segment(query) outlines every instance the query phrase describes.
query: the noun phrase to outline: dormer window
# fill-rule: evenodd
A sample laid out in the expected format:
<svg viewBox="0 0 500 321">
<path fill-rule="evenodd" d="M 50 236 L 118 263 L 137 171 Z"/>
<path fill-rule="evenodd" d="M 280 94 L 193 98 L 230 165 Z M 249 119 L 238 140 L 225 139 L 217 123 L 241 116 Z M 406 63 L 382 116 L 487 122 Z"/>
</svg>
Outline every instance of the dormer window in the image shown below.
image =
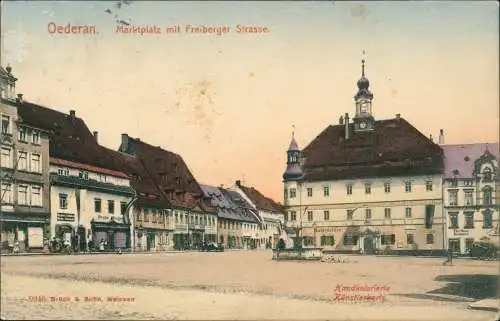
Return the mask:
<svg viewBox="0 0 500 321">
<path fill-rule="evenodd" d="M 88 174 L 88 172 L 86 171 L 80 171 L 79 174 L 79 178 L 87 180 L 89 179 Z"/>
<path fill-rule="evenodd" d="M 27 139 L 27 128 L 23 126 L 20 126 L 18 129 L 19 137 L 19 141 L 25 142 L 29 141 Z"/>
<path fill-rule="evenodd" d="M 491 182 L 492 180 L 492 173 L 490 168 L 488 167 L 484 169 L 483 174 L 483 181 L 486 182 Z"/>
</svg>

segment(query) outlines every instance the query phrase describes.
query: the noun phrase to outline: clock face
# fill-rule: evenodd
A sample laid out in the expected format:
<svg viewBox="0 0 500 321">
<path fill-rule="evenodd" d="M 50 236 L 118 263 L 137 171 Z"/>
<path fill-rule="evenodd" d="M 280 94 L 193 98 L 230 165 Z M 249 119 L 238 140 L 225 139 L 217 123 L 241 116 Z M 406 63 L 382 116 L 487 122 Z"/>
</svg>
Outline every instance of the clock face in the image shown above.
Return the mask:
<svg viewBox="0 0 500 321">
<path fill-rule="evenodd" d="M 366 122 L 362 122 L 361 121 L 360 126 L 361 129 L 365 129 L 367 127 L 367 123 Z"/>
<path fill-rule="evenodd" d="M 369 103 L 367 102 L 363 102 L 362 104 L 361 102 L 360 109 L 360 113 L 367 113 L 369 109 Z"/>
</svg>

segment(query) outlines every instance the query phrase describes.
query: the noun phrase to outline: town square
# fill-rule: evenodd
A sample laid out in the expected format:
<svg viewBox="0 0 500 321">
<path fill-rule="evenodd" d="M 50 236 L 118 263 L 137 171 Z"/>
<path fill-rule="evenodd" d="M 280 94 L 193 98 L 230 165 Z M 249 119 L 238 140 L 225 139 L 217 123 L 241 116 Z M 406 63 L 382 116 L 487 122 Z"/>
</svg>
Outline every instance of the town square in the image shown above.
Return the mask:
<svg viewBox="0 0 500 321">
<path fill-rule="evenodd" d="M 1 319 L 141 319 L 288 320 L 292 319 L 419 320 L 493 320 L 499 316 L 500 200 L 498 89 L 498 4 L 491 2 L 356 2 L 316 1 L 274 2 L 159 2 L 118 1 L 40 2 L 1 1 L 2 28 L 0 74 L 0 209 Z M 150 26 L 187 26 L 186 32 L 164 32 Z"/>
</svg>

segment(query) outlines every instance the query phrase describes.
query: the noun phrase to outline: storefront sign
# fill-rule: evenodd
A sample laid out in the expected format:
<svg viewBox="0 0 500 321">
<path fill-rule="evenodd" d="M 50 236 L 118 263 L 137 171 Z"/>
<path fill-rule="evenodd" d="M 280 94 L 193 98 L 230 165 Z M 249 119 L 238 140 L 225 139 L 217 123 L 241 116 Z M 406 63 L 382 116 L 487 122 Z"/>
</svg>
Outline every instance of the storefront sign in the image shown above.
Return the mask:
<svg viewBox="0 0 500 321">
<path fill-rule="evenodd" d="M 457 236 L 465 236 L 469 235 L 469 230 L 461 229 L 455 229 L 454 231 L 454 235 Z"/>
<path fill-rule="evenodd" d="M 123 217 L 121 216 L 114 216 L 113 218 L 113 222 L 114 221 L 118 223 L 123 223 Z"/>
<path fill-rule="evenodd" d="M 71 213 L 57 213 L 57 219 L 58 221 L 69 222 L 74 222 L 75 220 L 75 214 Z"/>
<path fill-rule="evenodd" d="M 110 219 L 110 217 L 105 215 L 97 215 L 97 217 L 96 221 L 109 221 Z"/>
<path fill-rule="evenodd" d="M 342 228 L 338 227 L 329 227 L 331 228 L 326 227 L 324 228 L 316 228 L 315 231 L 321 233 L 327 233 L 342 232 Z"/>
</svg>

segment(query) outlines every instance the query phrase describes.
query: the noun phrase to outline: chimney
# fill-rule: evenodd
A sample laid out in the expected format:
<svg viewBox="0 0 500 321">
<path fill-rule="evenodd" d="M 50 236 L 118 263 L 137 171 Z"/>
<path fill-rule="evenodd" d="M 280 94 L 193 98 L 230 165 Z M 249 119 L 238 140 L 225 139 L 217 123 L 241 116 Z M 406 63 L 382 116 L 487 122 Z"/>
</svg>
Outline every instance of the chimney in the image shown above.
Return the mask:
<svg viewBox="0 0 500 321">
<path fill-rule="evenodd" d="M 16 101 L 20 103 L 24 102 L 23 101 L 23 95 L 24 94 L 20 93 L 16 95 L 18 96 L 17 97 Z"/>
<path fill-rule="evenodd" d="M 439 142 L 440 145 L 444 144 L 444 133 L 443 129 L 440 129 Z"/>
<path fill-rule="evenodd" d="M 433 138 L 432 134 L 430 134 L 430 138 L 429 136 L 431 142 L 435 141 L 433 139 Z"/>
<path fill-rule="evenodd" d="M 121 140 L 122 140 L 120 148 L 121 151 L 127 153 L 129 152 L 129 139 L 128 134 L 124 133 L 120 136 L 122 137 Z"/>
<path fill-rule="evenodd" d="M 344 120 L 342 114 L 339 119 L 339 124 L 342 125 L 343 125 Z"/>
<path fill-rule="evenodd" d="M 70 110 L 70 115 L 72 119 L 74 119 L 76 114 L 75 110 Z"/>
<path fill-rule="evenodd" d="M 236 180 L 236 182 L 235 182 L 237 187 L 241 187 L 241 181 L 240 180 Z"/>
<path fill-rule="evenodd" d="M 96 142 L 98 142 L 98 131 L 93 131 L 93 135 L 95 138 Z"/>
<path fill-rule="evenodd" d="M 401 118 L 401 114 L 399 113 L 397 114 L 396 115 L 396 119 L 400 119 Z"/>
<path fill-rule="evenodd" d="M 345 113 L 344 119 L 345 121 L 345 139 L 349 139 L 350 138 L 349 127 L 349 117 L 348 113 Z"/>
</svg>

